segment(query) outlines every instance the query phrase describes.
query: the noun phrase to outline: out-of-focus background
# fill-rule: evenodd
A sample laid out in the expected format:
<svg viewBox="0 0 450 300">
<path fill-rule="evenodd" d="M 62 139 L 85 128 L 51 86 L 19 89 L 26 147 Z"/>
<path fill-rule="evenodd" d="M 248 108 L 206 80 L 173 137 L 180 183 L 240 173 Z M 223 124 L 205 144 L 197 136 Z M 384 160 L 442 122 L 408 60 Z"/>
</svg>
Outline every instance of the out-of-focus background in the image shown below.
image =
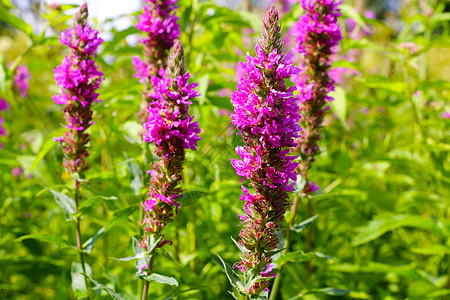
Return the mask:
<svg viewBox="0 0 450 300">
<path fill-rule="evenodd" d="M 295 233 L 292 247 L 296 254 L 283 263 L 280 299 L 448 299 L 450 295 L 450 169 L 449 153 L 450 105 L 450 3 L 443 0 L 343 0 L 340 22 L 344 37 L 337 52 L 331 73 L 337 84 L 331 109 L 325 120 L 320 153 L 309 175 L 321 188 L 312 199 L 314 213 L 320 215 L 312 224 L 312 255 L 303 255 L 298 251 L 306 251 L 306 231 Z M 0 157 L 0 299 L 74 299 L 79 295 L 83 279 L 73 275 L 77 253 L 72 247 L 75 240 L 73 226 L 48 189 L 70 195 L 71 178 L 62 165 L 62 152 L 52 138 L 62 135 L 62 110 L 50 97 L 60 92 L 53 79 L 53 72 L 68 50 L 58 42 L 58 34 L 69 26 L 79 1 L 0 0 L 0 95 L 9 105 L 0 106 L 1 151 Z M 238 260 L 238 251 L 230 237 L 238 238 L 241 208 L 239 179 L 229 161 L 237 156 L 234 149 L 241 141 L 230 124 L 229 112 L 233 109 L 229 95 L 236 87 L 235 67 L 248 51 L 254 55 L 254 46 L 260 35 L 261 19 L 271 2 L 281 11 L 287 52 L 294 45 L 289 30 L 303 12 L 297 1 L 218 1 L 180 0 L 177 11 L 188 69 L 200 95 L 190 108 L 202 130 L 198 151 L 188 151 L 185 169 L 184 197 L 176 221 L 166 228 L 166 236 L 175 242 L 167 251 L 172 260 L 160 256 L 157 267 L 161 273 L 178 279 L 179 287 L 154 283 L 149 299 L 233 299 L 226 291 L 232 289 L 212 254 L 219 254 L 231 264 Z M 94 106 L 95 125 L 91 128 L 89 169 L 82 197 L 91 204 L 83 210 L 83 241 L 95 236 L 87 261 L 91 277 L 104 286 L 97 291 L 100 299 L 110 299 L 106 286 L 128 299 L 138 299 L 139 285 L 133 262 L 111 259 L 133 255 L 131 237 L 139 237 L 139 204 L 147 190 L 141 181 L 148 182 L 142 150 L 146 147 L 139 137 L 140 126 L 136 119 L 143 87 L 133 75 L 132 56 L 142 56 L 142 47 L 138 42 L 140 34 L 134 25 L 142 9 L 143 1 L 87 0 L 90 12 L 89 21 L 106 41 L 100 46 L 96 60 L 106 77 L 99 91 L 102 102 Z M 15 85 L 12 67 L 25 66 L 31 75 L 25 94 Z M 307 198 L 300 202 L 297 220 L 307 219 Z M 42 234 L 39 239 L 17 239 L 27 234 Z"/>
</svg>

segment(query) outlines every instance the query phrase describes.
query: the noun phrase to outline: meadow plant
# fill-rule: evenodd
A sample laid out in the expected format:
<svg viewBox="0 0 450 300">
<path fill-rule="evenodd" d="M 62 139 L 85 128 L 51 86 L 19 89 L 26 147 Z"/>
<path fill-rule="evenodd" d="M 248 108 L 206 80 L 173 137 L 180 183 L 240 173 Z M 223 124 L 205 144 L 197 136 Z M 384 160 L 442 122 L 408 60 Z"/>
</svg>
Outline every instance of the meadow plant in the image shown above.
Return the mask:
<svg viewBox="0 0 450 300">
<path fill-rule="evenodd" d="M 159 70 L 167 67 L 166 63 L 169 51 L 176 41 L 180 36 L 180 29 L 177 22 L 178 18 L 174 11 L 177 7 L 175 4 L 177 0 L 143 0 L 146 2 L 143 13 L 139 16 L 139 20 L 134 27 L 147 34 L 138 41 L 144 45 L 144 60 L 141 60 L 138 56 L 134 56 L 132 62 L 137 73 L 133 76 L 140 79 L 140 83 L 144 83 L 143 102 L 138 116 L 141 123 L 145 122 L 147 106 L 152 100 L 148 95 L 153 92 L 153 87 L 151 83 L 151 76 L 159 76 Z"/>
<path fill-rule="evenodd" d="M 272 6 L 268 11 L 263 21 L 262 37 L 255 47 L 256 53 L 255 58 L 248 53 L 245 62 L 240 62 L 237 71 L 239 78 L 236 91 L 231 94 L 231 100 L 235 110 L 231 115 L 231 120 L 242 137 L 245 146 L 237 146 L 236 151 L 240 158 L 231 160 L 237 174 L 250 181 L 248 187 L 242 186 L 241 200 L 245 203 L 243 215 L 239 216 L 242 220 L 243 227 L 239 235 L 239 240 L 236 244 L 242 252 L 241 261 L 234 265 L 244 273 L 244 283 L 237 286 L 239 291 L 251 298 L 267 294 L 270 278 L 277 276 L 273 269 L 272 256 L 277 252 L 280 242 L 277 232 L 284 218 L 285 213 L 290 204 L 289 197 L 294 190 L 297 163 L 293 162 L 296 156 L 289 156 L 290 148 L 294 147 L 300 128 L 297 123 L 299 120 L 298 107 L 293 96 L 294 87 L 287 88 L 284 81 L 300 71 L 293 65 L 291 59 L 292 55 L 284 55 L 283 50 L 283 42 L 278 11 Z"/>
<path fill-rule="evenodd" d="M 89 154 L 87 147 L 90 139 L 87 129 L 94 123 L 92 119 L 92 104 L 99 102 L 97 90 L 102 80 L 102 74 L 98 69 L 93 59 L 98 46 L 102 43 L 102 39 L 98 37 L 98 31 L 90 27 L 87 23 L 87 18 L 88 14 L 87 5 L 83 3 L 75 16 L 73 28 L 67 30 L 62 32 L 59 39 L 60 43 L 67 46 L 71 49 L 70 55 L 64 58 L 61 65 L 57 66 L 54 72 L 55 81 L 62 91 L 62 95 L 56 95 L 52 97 L 56 104 L 65 105 L 63 109 L 67 130 L 62 137 L 54 140 L 59 141 L 62 146 L 65 157 L 64 160 L 64 165 L 68 172 L 74 174 L 80 174 L 87 170 L 89 166 L 86 160 Z"/>
<path fill-rule="evenodd" d="M 3 98 L 0 98 L 0 113 L 3 111 L 8 110 L 10 106 L 8 102 Z M 7 136 L 7 134 L 8 134 L 6 130 L 3 126 L 4 122 L 4 120 L 0 114 L 0 136 Z M 0 150 L 3 149 L 3 145 L 0 141 Z"/>
<path fill-rule="evenodd" d="M 70 54 L 64 58 L 61 65 L 57 66 L 54 72 L 55 81 L 62 91 L 62 95 L 56 95 L 52 97 L 56 104 L 64 105 L 63 111 L 67 130 L 62 137 L 54 139 L 61 144 L 64 155 L 64 165 L 67 171 L 72 175 L 75 193 L 75 212 L 77 212 L 80 201 L 80 183 L 84 177 L 84 173 L 89 167 L 86 159 L 89 155 L 88 146 L 90 139 L 88 128 L 93 125 L 92 114 L 92 105 L 100 101 L 96 92 L 102 80 L 102 74 L 98 69 L 93 59 L 96 51 L 103 40 L 98 37 L 98 31 L 90 27 L 87 22 L 88 12 L 87 4 L 82 4 L 74 17 L 73 27 L 62 32 L 59 38 L 60 43 L 70 48 Z M 75 216 L 77 247 L 80 252 L 80 258 L 84 273 L 86 273 L 80 227 L 80 218 Z"/>
<path fill-rule="evenodd" d="M 156 158 L 148 172 L 151 176 L 150 181 L 148 197 L 143 204 L 145 215 L 142 224 L 145 228 L 144 237 L 141 245 L 148 254 L 148 262 L 138 270 L 138 274 L 141 278 L 146 279 L 142 299 L 147 299 L 149 284 L 147 276 L 154 272 L 153 263 L 157 248 L 171 242 L 164 238 L 162 232 L 166 225 L 172 221 L 180 206 L 179 201 L 183 195 L 182 190 L 182 175 L 186 149 L 196 150 L 199 137 L 200 129 L 197 122 L 193 122 L 193 117 L 189 115 L 188 110 L 193 98 L 199 96 L 194 89 L 197 85 L 196 83 L 188 84 L 190 75 L 185 68 L 183 47 L 180 41 L 176 41 L 171 51 L 166 69 L 160 68 L 159 76 L 151 76 L 151 83 L 154 88 L 154 93 L 147 95 L 152 100 L 148 105 L 148 114 L 143 140 L 149 143 L 154 143 L 154 154 Z"/>
<path fill-rule="evenodd" d="M 325 105 L 334 99 L 328 94 L 334 90 L 334 81 L 328 74 L 332 64 L 331 57 L 334 53 L 334 49 L 342 38 L 341 29 L 336 21 L 341 14 L 338 5 L 342 2 L 338 0 L 301 0 L 300 3 L 305 13 L 294 26 L 293 33 L 295 40 L 294 50 L 302 55 L 301 62 L 302 72 L 293 77 L 292 81 L 297 84 L 298 93 L 297 97 L 300 109 L 302 131 L 298 140 L 298 152 L 301 158 L 299 166 L 299 174 L 307 181 L 307 172 L 319 151 L 320 129 L 325 113 L 330 107 Z M 305 194 L 313 192 L 319 188 L 311 182 L 307 182 L 302 190 Z"/>
<path fill-rule="evenodd" d="M 339 0 L 300 0 L 304 13 L 293 27 L 291 32 L 295 39 L 294 51 L 301 54 L 301 72 L 292 76 L 292 80 L 297 86 L 298 93 L 296 96 L 299 107 L 301 132 L 296 140 L 297 144 L 295 151 L 301 157 L 297 171 L 303 179 L 304 185 L 300 192 L 303 197 L 316 192 L 321 188 L 312 181 L 308 181 L 307 173 L 315 159 L 315 155 L 319 152 L 320 129 L 325 113 L 329 108 L 326 104 L 333 100 L 328 94 L 334 90 L 334 81 L 329 75 L 329 71 L 332 64 L 331 58 L 338 43 L 342 39 L 341 30 L 337 22 L 338 18 L 341 14 L 338 5 L 342 2 Z M 299 198 L 296 194 L 292 208 L 292 216 L 289 222 L 289 228 L 294 225 Z M 280 275 L 275 281 L 271 299 L 276 299 L 281 279 Z M 284 254 L 289 251 L 291 236 L 290 230 L 286 238 Z M 311 231 L 309 229 L 307 239 L 307 251 L 311 251 Z M 308 199 L 308 213 L 311 218 L 313 213 L 311 199 Z M 307 261 L 308 270 L 310 268 Z"/>
</svg>

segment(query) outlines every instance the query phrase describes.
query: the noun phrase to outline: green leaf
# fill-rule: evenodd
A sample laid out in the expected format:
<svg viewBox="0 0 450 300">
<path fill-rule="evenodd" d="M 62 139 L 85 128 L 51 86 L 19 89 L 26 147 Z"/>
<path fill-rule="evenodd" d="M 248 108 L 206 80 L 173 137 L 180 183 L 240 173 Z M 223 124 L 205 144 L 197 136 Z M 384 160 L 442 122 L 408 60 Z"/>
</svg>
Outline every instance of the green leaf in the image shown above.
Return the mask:
<svg viewBox="0 0 450 300">
<path fill-rule="evenodd" d="M 352 292 L 351 290 L 346 290 L 337 288 L 325 287 L 327 288 L 315 289 L 312 290 L 308 293 L 322 293 L 328 295 L 335 296 L 339 296 L 348 294 Z"/>
<path fill-rule="evenodd" d="M 233 293 L 235 292 L 229 291 L 228 292 L 234 299 L 239 300 L 241 299 L 236 295 Z"/>
<path fill-rule="evenodd" d="M 234 109 L 229 97 L 220 97 L 211 93 L 210 92 L 207 96 L 207 98 L 212 105 L 217 107 L 226 109 L 230 111 L 233 111 Z"/>
<path fill-rule="evenodd" d="M 134 26 L 132 26 L 128 28 L 118 32 L 115 32 L 111 41 L 105 43 L 105 47 L 102 53 L 113 52 L 118 44 L 127 37 L 140 31 Z"/>
<path fill-rule="evenodd" d="M 331 107 L 333 111 L 341 122 L 343 124 L 344 128 L 348 127 L 346 123 L 347 104 L 346 93 L 344 89 L 342 87 L 336 86 L 334 91 L 330 92 L 330 96 L 335 100 L 331 102 Z"/>
<path fill-rule="evenodd" d="M 96 240 L 105 230 L 105 226 L 103 226 L 98 232 L 83 244 L 83 248 L 88 254 L 91 253 L 94 246 Z"/>
<path fill-rule="evenodd" d="M 21 19 L 17 17 L 4 7 L 0 6 L 0 21 L 2 21 L 23 32 L 31 38 L 32 38 L 33 34 L 31 26 Z"/>
<path fill-rule="evenodd" d="M 198 102 L 202 105 L 204 104 L 206 98 L 206 94 L 208 89 L 209 79 L 209 75 L 204 75 L 199 78 L 197 78 L 198 87 L 197 88 L 199 95 L 197 98 Z"/>
<path fill-rule="evenodd" d="M 166 284 L 178 286 L 178 284 L 177 280 L 172 277 L 165 276 L 160 274 L 159 274 L 154 273 L 147 276 L 146 275 L 147 280 L 152 280 L 162 284 Z"/>
<path fill-rule="evenodd" d="M 302 251 L 294 251 L 296 252 L 291 252 L 281 256 L 276 260 L 276 263 L 280 265 L 289 261 L 298 262 L 304 262 L 309 261 L 315 258 L 319 258 L 332 259 L 332 257 L 323 254 L 319 252 L 310 252 L 306 253 Z"/>
<path fill-rule="evenodd" d="M 100 288 L 106 291 L 113 299 L 120 300 L 124 300 L 126 299 L 114 290 L 108 287 L 101 284 L 93 279 L 88 275 L 84 273 L 80 273 L 95 285 L 95 286 Z"/>
<path fill-rule="evenodd" d="M 126 207 L 122 209 L 115 212 L 113 216 L 110 220 L 106 226 L 105 232 L 110 230 L 112 228 L 117 224 L 123 220 L 127 218 L 137 209 L 137 205 L 133 205 L 133 206 Z"/>
<path fill-rule="evenodd" d="M 443 256 L 447 254 L 450 254 L 450 250 L 449 247 L 443 245 L 435 244 L 437 245 L 433 245 L 426 247 L 421 247 L 413 248 L 412 247 L 411 252 L 418 254 L 427 255 L 438 255 Z"/>
<path fill-rule="evenodd" d="M 450 21 L 450 12 L 445 12 L 443 13 L 433 14 L 430 18 L 431 23 L 436 24 L 434 23 L 446 22 Z"/>
<path fill-rule="evenodd" d="M 231 285 L 240 291 L 244 291 L 244 286 L 240 278 L 226 262 L 218 255 L 213 255 L 213 257 L 215 261 L 224 271 Z"/>
<path fill-rule="evenodd" d="M 1 92 L 6 93 L 6 70 L 4 65 L 2 64 L 4 63 L 0 63 L 0 90 Z"/>
<path fill-rule="evenodd" d="M 133 251 L 133 252 L 135 255 L 146 251 L 145 250 L 144 248 L 140 246 L 140 242 L 134 237 L 132 237 Z"/>
<path fill-rule="evenodd" d="M 131 180 L 130 185 L 133 190 L 135 195 L 139 195 L 140 190 L 143 186 L 143 175 L 139 165 L 134 162 L 130 162 L 129 164 L 128 162 L 128 168 L 132 177 Z"/>
<path fill-rule="evenodd" d="M 298 233 L 302 231 L 305 228 L 310 225 L 313 221 L 319 217 L 319 215 L 315 215 L 307 219 L 296 225 L 294 225 L 293 230 L 294 231 Z"/>
<path fill-rule="evenodd" d="M 366 26 L 366 24 L 360 14 L 352 7 L 344 4 L 345 5 L 340 5 L 339 7 L 344 17 L 349 18 L 355 21 L 360 27 L 365 28 Z"/>
<path fill-rule="evenodd" d="M 77 290 L 79 290 L 83 292 L 87 292 L 86 282 L 83 273 L 84 272 L 81 263 L 75 262 L 72 265 L 71 271 L 72 283 L 72 289 L 76 294 Z M 91 275 L 92 275 L 92 271 L 91 267 L 87 264 L 85 262 L 85 268 L 87 273 Z"/>
<path fill-rule="evenodd" d="M 251 24 L 251 27 L 257 31 L 261 28 L 262 25 L 261 18 L 259 15 L 253 12 L 248 11 L 244 10 L 239 10 L 237 11 L 244 21 L 249 22 L 247 23 Z"/>
<path fill-rule="evenodd" d="M 122 261 L 128 261 L 137 259 L 141 259 L 147 256 L 149 252 L 142 252 L 135 254 L 135 255 L 123 258 L 113 258 L 111 259 Z"/>
<path fill-rule="evenodd" d="M 244 252 L 244 254 L 249 252 L 249 250 L 243 246 L 243 245 L 239 243 L 231 237 L 231 238 L 236 245 L 243 254 Z"/>
<path fill-rule="evenodd" d="M 47 234 L 31 234 L 29 235 L 25 235 L 18 238 L 15 241 L 19 242 L 28 239 L 35 239 L 46 242 L 58 245 L 62 247 L 73 247 L 68 241 L 58 236 L 55 236 Z"/>
<path fill-rule="evenodd" d="M 94 196 L 84 201 L 80 204 L 79 209 L 80 212 L 85 210 L 88 208 L 95 208 L 106 200 L 117 200 L 117 197 L 113 196 L 109 197 L 101 196 Z"/>
<path fill-rule="evenodd" d="M 30 171 L 31 172 L 35 169 L 48 152 L 57 145 L 58 145 L 58 143 L 54 141 L 54 137 L 58 137 L 64 133 L 65 129 L 66 128 L 62 128 L 62 127 L 58 129 L 53 131 L 46 136 L 44 141 L 41 146 L 40 145 L 39 151 L 34 160 L 31 166 Z"/>
<path fill-rule="evenodd" d="M 301 195 L 303 192 L 304 186 L 305 188 L 306 181 L 303 176 L 299 175 L 296 180 L 295 185 L 295 193 L 299 195 Z"/>
<path fill-rule="evenodd" d="M 379 89 L 398 94 L 402 94 L 403 95 L 406 89 L 406 85 L 404 82 L 400 81 L 396 81 L 391 78 L 379 75 L 367 75 L 364 79 L 360 78 L 357 79 L 361 81 L 361 83 L 367 87 L 375 89 Z"/>
<path fill-rule="evenodd" d="M 408 278 L 420 278 L 417 274 L 416 269 L 416 265 L 413 263 L 406 265 L 396 265 L 380 263 L 378 262 L 369 261 L 362 264 L 352 264 L 348 263 L 334 264 L 330 266 L 330 270 L 345 273 L 352 273 L 356 274 L 367 273 L 380 273 L 384 274 L 394 272 L 392 273 L 397 273 Z"/>
<path fill-rule="evenodd" d="M 397 215 L 393 216 L 387 215 L 389 216 L 380 216 L 374 219 L 365 227 L 363 227 L 358 230 L 359 232 L 354 238 L 352 242 L 352 246 L 357 246 L 371 241 L 376 239 L 385 233 L 402 227 L 410 227 L 422 229 L 432 231 L 438 233 L 443 236 L 445 236 L 442 231 L 438 226 L 435 221 L 430 219 L 426 219 L 420 216 L 412 215 Z"/>
<path fill-rule="evenodd" d="M 75 212 L 75 206 L 76 208 L 75 202 L 72 198 L 66 195 L 56 191 L 52 189 L 50 189 L 50 191 L 54 196 L 57 203 L 66 214 L 66 220 L 68 220 L 73 219 L 72 213 L 73 215 Z"/>
<path fill-rule="evenodd" d="M 15 8 L 14 7 L 10 0 L 1 0 L 0 3 L 5 7 L 9 9 Z"/>
<path fill-rule="evenodd" d="M 151 235 L 149 238 L 147 249 L 148 252 L 152 252 L 157 245 L 163 240 L 163 236 L 160 236 L 160 237 L 156 239 L 154 235 Z"/>
</svg>

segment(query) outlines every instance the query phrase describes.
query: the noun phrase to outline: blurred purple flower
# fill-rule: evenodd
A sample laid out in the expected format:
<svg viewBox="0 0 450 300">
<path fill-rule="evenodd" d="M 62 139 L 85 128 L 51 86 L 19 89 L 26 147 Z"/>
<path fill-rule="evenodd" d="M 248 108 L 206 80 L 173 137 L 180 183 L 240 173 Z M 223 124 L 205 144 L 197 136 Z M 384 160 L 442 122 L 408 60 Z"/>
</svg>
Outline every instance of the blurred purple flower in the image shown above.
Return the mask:
<svg viewBox="0 0 450 300">
<path fill-rule="evenodd" d="M 27 96 L 27 92 L 29 88 L 29 79 L 31 78 L 31 74 L 29 72 L 28 68 L 24 65 L 19 65 L 16 70 L 15 72 L 14 79 L 14 84 L 17 90 L 22 97 L 26 97 Z"/>
<path fill-rule="evenodd" d="M 11 170 L 11 174 L 16 178 L 17 178 L 21 177 L 24 173 L 23 169 L 19 167 L 15 167 Z"/>
<path fill-rule="evenodd" d="M 335 50 L 342 38 L 341 29 L 338 24 L 338 19 L 341 15 L 339 8 L 340 0 L 301 0 L 300 3 L 305 11 L 305 15 L 301 16 L 299 21 L 295 24 L 293 33 L 296 43 L 294 50 L 300 53 L 302 57 L 301 61 L 302 73 L 293 76 L 292 81 L 297 84 L 298 93 L 297 97 L 300 108 L 300 125 L 303 130 L 297 140 L 298 144 L 297 150 L 302 158 L 299 165 L 299 172 L 303 178 L 307 180 L 307 172 L 314 160 L 315 155 L 319 152 L 318 142 L 321 138 L 320 131 L 325 112 L 329 109 L 328 102 L 334 100 L 328 94 L 334 90 L 335 82 L 330 74 L 330 69 Z M 303 189 L 304 194 L 315 189 L 312 182 L 307 182 Z"/>
<path fill-rule="evenodd" d="M 448 119 L 450 118 L 450 112 L 445 111 L 442 115 L 443 118 Z"/>
<path fill-rule="evenodd" d="M 355 20 L 349 18 L 345 21 L 348 27 L 348 33 L 347 33 L 350 38 L 356 40 L 363 38 L 361 37 L 372 35 L 373 31 L 372 26 L 371 26 L 367 24 L 366 23 L 364 27 L 359 27 Z M 376 15 L 373 11 L 369 10 L 368 10 L 364 13 L 364 17 L 368 19 L 376 19 Z"/>
<path fill-rule="evenodd" d="M 10 105 L 9 104 L 5 99 L 1 98 L 0 99 L 0 112 L 1 114 L 1 112 L 6 110 L 9 109 Z M 7 132 L 5 128 L 3 127 L 4 121 L 3 117 L 0 115 L 0 136 L 7 136 Z M 0 141 L 0 150 L 3 149 L 3 145 Z"/>
</svg>

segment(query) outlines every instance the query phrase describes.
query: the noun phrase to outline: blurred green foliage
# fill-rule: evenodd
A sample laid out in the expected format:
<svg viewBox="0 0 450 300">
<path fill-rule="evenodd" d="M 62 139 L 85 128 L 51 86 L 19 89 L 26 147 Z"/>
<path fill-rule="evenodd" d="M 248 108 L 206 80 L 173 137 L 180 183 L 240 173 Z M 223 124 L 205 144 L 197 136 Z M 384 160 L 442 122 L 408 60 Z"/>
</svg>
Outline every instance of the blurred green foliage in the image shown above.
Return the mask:
<svg viewBox="0 0 450 300">
<path fill-rule="evenodd" d="M 345 37 L 335 64 L 357 70 L 361 76 L 352 76 L 336 89 L 332 111 L 326 119 L 320 154 L 309 176 L 323 188 L 313 198 L 315 212 L 320 216 L 313 223 L 313 253 L 305 254 L 305 231 L 295 232 L 292 252 L 278 261 L 282 268 L 281 299 L 327 299 L 333 296 L 339 299 L 445 299 L 450 297 L 450 202 L 449 120 L 442 115 L 450 110 L 450 14 L 444 1 L 403 1 L 397 12 L 379 11 L 376 21 L 363 17 L 365 1 L 344 1 L 342 22 Z M 63 5 L 59 10 L 43 7 L 39 12 L 45 25 L 39 33 L 21 19 L 9 0 L 0 0 L 0 95 L 11 104 L 10 110 L 2 113 L 9 136 L 0 138 L 4 146 L 0 153 L 0 299 L 71 299 L 84 296 L 84 277 L 80 274 L 70 202 L 71 178 L 62 167 L 62 152 L 52 140 L 63 131 L 61 109 L 50 98 L 58 92 L 51 73 L 60 62 L 65 50 L 58 42 L 57 34 L 67 27 L 75 6 Z M 231 299 L 229 283 L 214 255 L 219 254 L 228 262 L 238 261 L 238 251 L 230 237 L 237 237 L 240 221 L 236 214 L 242 210 L 239 180 L 228 159 L 237 157 L 233 149 L 241 142 L 231 126 L 227 110 L 232 109 L 228 94 L 236 85 L 235 66 L 254 45 L 259 35 L 263 11 L 230 10 L 211 1 L 180 0 L 178 14 L 188 70 L 201 95 L 190 108 L 202 130 L 198 151 L 187 153 L 182 207 L 175 221 L 166 228 L 166 236 L 175 243 L 156 258 L 158 273 L 175 278 L 179 287 L 152 281 L 150 299 Z M 133 262 L 116 260 L 133 254 L 132 237 L 140 239 L 139 206 L 146 193 L 148 157 L 141 155 L 147 146 L 139 137 L 140 126 L 135 117 L 140 103 L 142 87 L 133 76 L 131 57 L 142 53 L 141 47 L 130 42 L 138 36 L 137 29 L 131 27 L 124 30 L 111 29 L 112 39 L 102 45 L 97 60 L 106 78 L 99 93 L 104 102 L 95 106 L 95 125 L 91 128 L 90 167 L 82 192 L 81 219 L 89 275 L 95 287 L 91 295 L 96 299 L 139 299 L 140 285 Z M 24 62 L 32 73 L 28 98 L 20 97 L 12 86 L 13 70 Z M 354 18 L 360 26 L 372 26 L 373 34 L 354 41 L 346 35 L 345 18 Z M 280 20 L 285 31 L 290 28 L 302 12 L 297 5 Z M 307 219 L 307 199 L 302 199 L 297 219 Z M 349 62 L 345 55 L 356 49 L 357 62 Z M 17 177 L 11 174 L 13 167 L 21 167 L 25 173 Z M 312 265 L 312 271 L 304 267 L 307 259 Z"/>
</svg>

